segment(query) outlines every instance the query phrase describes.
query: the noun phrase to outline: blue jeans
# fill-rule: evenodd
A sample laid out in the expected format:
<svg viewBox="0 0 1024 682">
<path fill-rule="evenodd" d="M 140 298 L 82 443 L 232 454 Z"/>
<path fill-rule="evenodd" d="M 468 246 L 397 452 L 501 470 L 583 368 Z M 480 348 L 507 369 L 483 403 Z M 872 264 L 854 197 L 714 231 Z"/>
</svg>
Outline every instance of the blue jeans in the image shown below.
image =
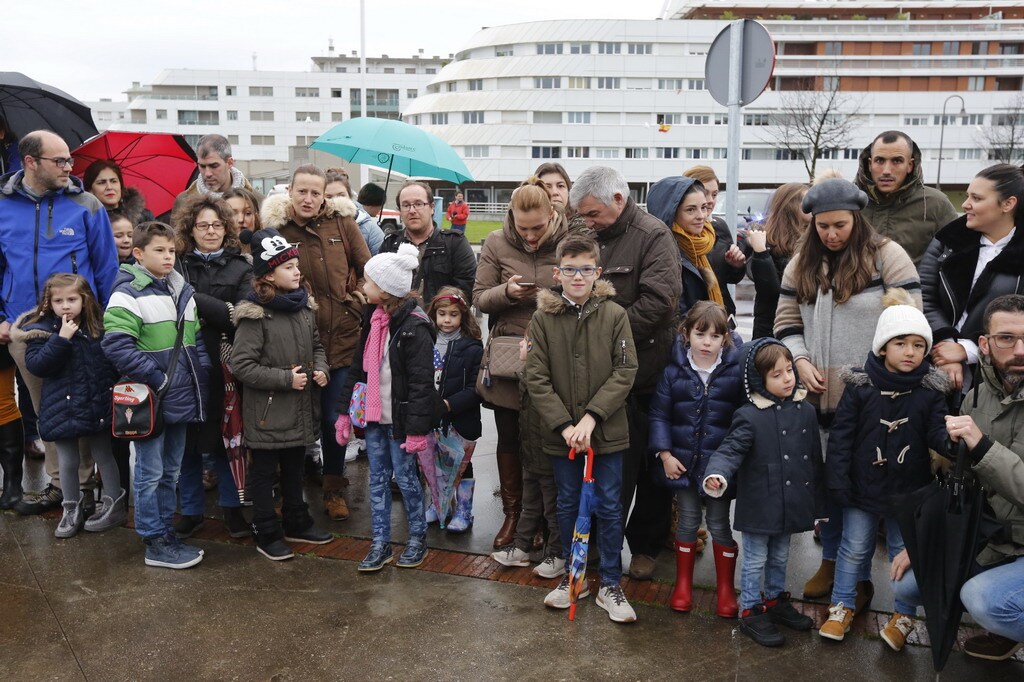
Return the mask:
<svg viewBox="0 0 1024 682">
<path fill-rule="evenodd" d="M 187 433 L 186 446 L 181 463 L 180 476 L 178 484 L 181 510 L 182 515 L 200 515 L 204 513 L 205 505 L 205 491 L 202 478 L 205 453 L 200 453 L 196 434 Z M 218 505 L 223 508 L 241 507 L 238 491 L 223 448 L 218 448 L 216 452 L 209 454 L 218 477 Z M 197 431 L 202 425 L 189 425 L 189 431 Z"/>
<path fill-rule="evenodd" d="M 393 430 L 391 425 L 382 425 L 378 423 L 369 423 L 366 428 L 366 440 L 369 465 L 369 485 L 373 542 L 391 542 L 391 498 L 390 481 L 393 473 L 401 493 L 407 518 L 410 538 L 425 538 L 427 530 L 423 489 L 420 484 L 415 454 L 408 454 L 400 448 L 401 442 L 393 440 Z"/>
<path fill-rule="evenodd" d="M 341 409 L 347 411 L 350 400 L 350 395 L 344 397 L 344 404 L 342 405 L 342 389 L 347 377 L 348 367 L 343 367 L 329 371 L 329 384 L 321 390 L 321 445 L 323 465 L 323 474 L 328 475 L 344 476 L 345 467 L 345 454 L 346 448 L 337 443 L 334 426 Z"/>
<path fill-rule="evenodd" d="M 135 525 L 137 533 L 145 539 L 160 537 L 172 531 L 172 520 L 176 507 L 176 487 L 186 438 L 187 424 L 167 424 L 159 437 L 135 441 L 136 460 L 134 481 Z"/>
<path fill-rule="evenodd" d="M 905 548 L 898 524 L 894 518 L 851 507 L 843 509 L 843 529 L 842 540 L 839 548 L 831 604 L 842 603 L 851 609 L 855 603 L 857 581 L 864 579 L 865 567 L 870 576 L 870 564 L 875 548 L 879 520 L 884 518 L 886 529 L 888 556 L 890 561 Z M 901 613 L 912 616 L 916 614 L 918 601 L 906 601 L 901 599 L 894 583 L 895 609 Z"/>
<path fill-rule="evenodd" d="M 675 492 L 679 517 L 675 539 L 679 542 L 695 543 L 702 516 L 702 499 L 697 489 L 691 485 L 687 488 L 678 488 Z M 731 499 L 705 497 L 703 501 L 706 506 L 706 524 L 713 541 L 723 546 L 732 547 L 736 545 L 732 535 L 729 516 L 731 503 Z M 659 461 L 655 466 L 662 466 Z"/>
<path fill-rule="evenodd" d="M 785 589 L 786 572 L 790 547 L 791 535 L 786 534 L 769 535 L 743 532 L 742 536 L 743 546 L 740 578 L 741 582 L 740 610 L 747 610 L 762 602 L 762 575 L 764 600 L 776 599 Z"/>
<path fill-rule="evenodd" d="M 619 585 L 622 576 L 621 557 L 623 538 L 622 505 L 621 500 L 622 470 L 624 451 L 594 456 L 593 475 L 595 480 L 596 506 L 594 513 L 598 521 L 595 525 L 600 559 L 599 573 L 602 585 L 608 586 Z M 574 527 L 578 515 L 582 488 L 585 458 L 581 457 L 571 460 L 563 456 L 550 456 L 557 492 L 557 520 L 562 540 L 562 558 L 568 561 L 570 557 Z"/>
</svg>

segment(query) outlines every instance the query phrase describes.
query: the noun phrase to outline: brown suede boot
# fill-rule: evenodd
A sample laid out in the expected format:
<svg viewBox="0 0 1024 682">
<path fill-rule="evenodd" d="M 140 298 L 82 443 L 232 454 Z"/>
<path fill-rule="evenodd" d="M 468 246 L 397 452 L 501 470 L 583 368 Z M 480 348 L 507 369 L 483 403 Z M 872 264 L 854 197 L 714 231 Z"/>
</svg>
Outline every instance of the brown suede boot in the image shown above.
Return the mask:
<svg viewBox="0 0 1024 682">
<path fill-rule="evenodd" d="M 349 519 L 349 510 L 344 495 L 344 491 L 348 486 L 348 481 L 345 477 L 334 475 L 323 475 L 323 496 L 325 513 L 331 520 L 340 521 Z"/>
<path fill-rule="evenodd" d="M 518 522 L 522 509 L 523 480 L 521 463 L 517 453 L 497 453 L 496 457 L 498 469 L 503 509 L 505 516 L 504 522 L 495 537 L 493 543 L 495 549 L 509 545 L 513 542 Z"/>
<path fill-rule="evenodd" d="M 836 562 L 833 560 L 827 560 L 823 559 L 819 568 L 813 577 L 806 582 L 803 595 L 805 599 L 815 599 L 830 596 L 833 588 Z"/>
</svg>

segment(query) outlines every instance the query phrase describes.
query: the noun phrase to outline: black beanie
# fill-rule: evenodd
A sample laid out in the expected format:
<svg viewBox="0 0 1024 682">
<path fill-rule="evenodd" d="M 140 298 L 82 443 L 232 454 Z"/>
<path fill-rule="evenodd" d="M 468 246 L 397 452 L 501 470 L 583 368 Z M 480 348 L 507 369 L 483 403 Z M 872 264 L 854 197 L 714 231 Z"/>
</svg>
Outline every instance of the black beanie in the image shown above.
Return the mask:
<svg viewBox="0 0 1024 682">
<path fill-rule="evenodd" d="M 268 228 L 256 231 L 244 230 L 240 233 L 239 237 L 242 243 L 250 244 L 251 248 L 254 275 L 259 278 L 272 272 L 275 268 L 292 259 L 299 257 L 298 247 L 291 245 L 276 229 Z"/>
</svg>

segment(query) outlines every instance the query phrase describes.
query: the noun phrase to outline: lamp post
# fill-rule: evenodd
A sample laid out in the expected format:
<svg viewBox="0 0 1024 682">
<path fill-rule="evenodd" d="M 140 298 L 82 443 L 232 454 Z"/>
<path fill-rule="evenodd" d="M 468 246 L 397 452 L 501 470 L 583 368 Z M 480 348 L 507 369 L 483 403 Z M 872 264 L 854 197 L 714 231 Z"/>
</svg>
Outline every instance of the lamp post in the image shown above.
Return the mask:
<svg viewBox="0 0 1024 682">
<path fill-rule="evenodd" d="M 961 107 L 960 116 L 966 115 L 965 103 L 963 98 L 959 95 L 954 94 L 946 98 L 943 104 L 940 131 L 940 142 L 936 181 L 936 189 L 941 190 L 941 173 L 944 143 L 944 131 L 946 124 L 946 108 L 950 100 L 955 99 L 959 99 L 961 103 Z"/>
</svg>

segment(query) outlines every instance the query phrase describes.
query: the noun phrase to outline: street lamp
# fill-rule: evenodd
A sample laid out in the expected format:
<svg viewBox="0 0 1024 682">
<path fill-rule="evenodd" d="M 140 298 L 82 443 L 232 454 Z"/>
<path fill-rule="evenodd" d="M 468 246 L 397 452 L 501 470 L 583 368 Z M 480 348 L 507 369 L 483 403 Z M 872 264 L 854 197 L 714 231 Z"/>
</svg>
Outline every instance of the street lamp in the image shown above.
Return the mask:
<svg viewBox="0 0 1024 682">
<path fill-rule="evenodd" d="M 939 155 L 936 180 L 936 189 L 941 190 L 941 171 L 943 154 L 944 140 L 944 131 L 946 124 L 946 108 L 950 100 L 954 99 L 959 99 L 961 103 L 961 107 L 960 116 L 966 115 L 965 103 L 963 98 L 959 95 L 954 94 L 946 98 L 943 104 L 940 131 L 940 140 Z"/>
</svg>

